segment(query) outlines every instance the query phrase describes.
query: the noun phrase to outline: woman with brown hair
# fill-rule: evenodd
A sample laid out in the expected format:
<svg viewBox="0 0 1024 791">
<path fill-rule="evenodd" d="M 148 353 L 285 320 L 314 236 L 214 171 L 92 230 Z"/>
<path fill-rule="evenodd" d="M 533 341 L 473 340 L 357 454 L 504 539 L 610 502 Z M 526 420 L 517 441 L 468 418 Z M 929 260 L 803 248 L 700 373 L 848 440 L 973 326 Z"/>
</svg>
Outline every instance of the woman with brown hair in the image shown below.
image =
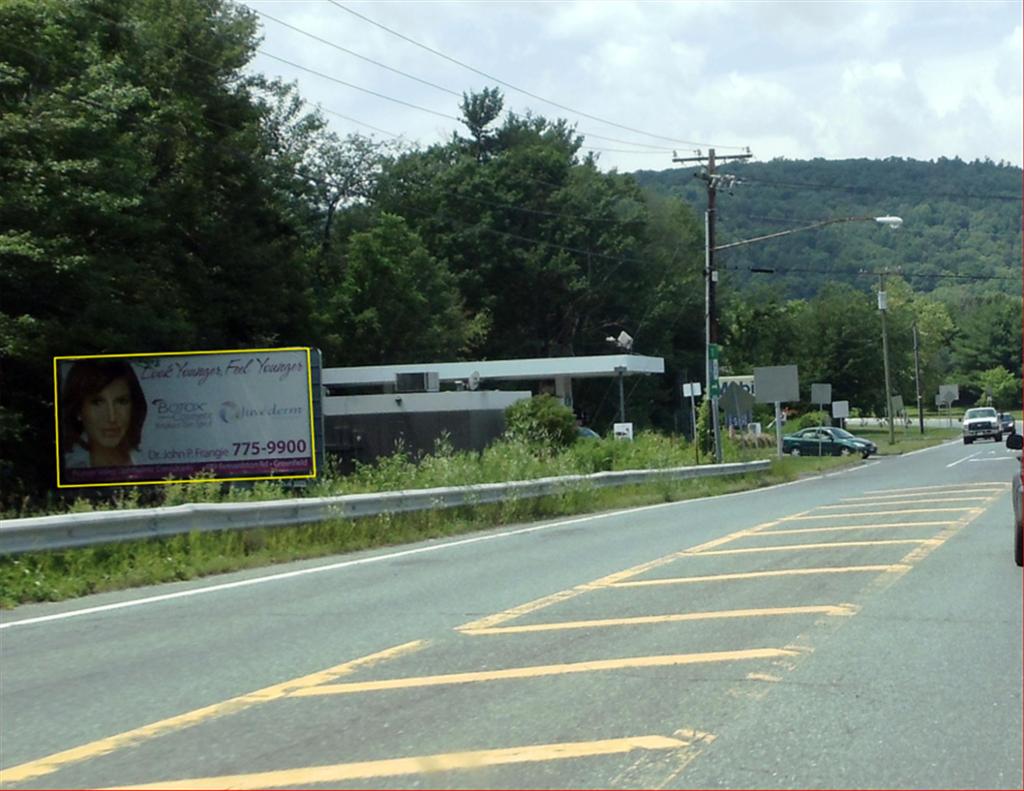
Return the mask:
<svg viewBox="0 0 1024 791">
<path fill-rule="evenodd" d="M 127 361 L 116 359 L 91 359 L 74 361 L 64 381 L 61 396 L 61 438 L 65 468 L 126 466 L 135 463 L 131 452 L 138 449 L 147 412 L 146 400 L 135 372 Z"/>
</svg>

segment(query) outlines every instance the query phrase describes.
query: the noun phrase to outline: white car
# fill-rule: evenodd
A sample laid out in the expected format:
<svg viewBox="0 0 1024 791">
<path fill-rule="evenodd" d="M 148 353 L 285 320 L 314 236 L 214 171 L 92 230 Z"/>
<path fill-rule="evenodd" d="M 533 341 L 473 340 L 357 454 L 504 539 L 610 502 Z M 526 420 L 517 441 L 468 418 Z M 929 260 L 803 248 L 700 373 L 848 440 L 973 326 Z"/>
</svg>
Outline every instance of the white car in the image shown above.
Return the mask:
<svg viewBox="0 0 1024 791">
<path fill-rule="evenodd" d="M 979 407 L 966 410 L 962 423 L 962 434 L 964 444 L 971 444 L 975 439 L 987 437 L 998 442 L 1002 442 L 1002 430 L 996 409 L 991 407 Z"/>
</svg>

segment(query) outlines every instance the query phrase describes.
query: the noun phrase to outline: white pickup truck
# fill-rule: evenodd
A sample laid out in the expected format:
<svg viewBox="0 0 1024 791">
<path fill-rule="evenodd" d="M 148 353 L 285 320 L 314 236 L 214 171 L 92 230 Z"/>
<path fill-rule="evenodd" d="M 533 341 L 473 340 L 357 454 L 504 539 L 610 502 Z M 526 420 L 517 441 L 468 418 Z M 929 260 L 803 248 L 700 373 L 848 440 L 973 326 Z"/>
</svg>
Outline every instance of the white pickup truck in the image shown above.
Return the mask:
<svg viewBox="0 0 1024 791">
<path fill-rule="evenodd" d="M 997 411 L 991 407 L 979 407 L 966 410 L 962 423 L 962 434 L 964 444 L 971 444 L 975 439 L 987 437 L 1001 443 L 1002 437 L 1002 430 L 1000 425 Z"/>
</svg>

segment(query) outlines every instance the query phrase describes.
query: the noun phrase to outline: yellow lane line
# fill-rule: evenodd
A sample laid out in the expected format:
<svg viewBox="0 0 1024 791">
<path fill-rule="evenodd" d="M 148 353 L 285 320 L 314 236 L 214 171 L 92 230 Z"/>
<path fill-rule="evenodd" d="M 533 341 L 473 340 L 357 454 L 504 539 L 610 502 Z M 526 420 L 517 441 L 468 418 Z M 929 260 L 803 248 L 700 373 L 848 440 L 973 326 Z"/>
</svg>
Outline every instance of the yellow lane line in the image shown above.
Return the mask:
<svg viewBox="0 0 1024 791">
<path fill-rule="evenodd" d="M 817 515 L 802 515 L 782 518 L 778 521 L 796 521 L 843 518 L 860 518 L 878 516 L 891 516 L 924 513 L 955 513 L 978 510 L 978 507 L 965 507 L 961 508 L 942 508 L 908 509 L 889 511 L 880 511 L 865 513 L 848 513 Z"/>
<path fill-rule="evenodd" d="M 584 742 L 570 742 L 430 755 L 299 768 L 258 773 L 192 778 L 174 781 L 118 787 L 109 791 L 132 789 L 147 791 L 182 789 L 211 790 L 230 788 L 239 789 L 289 788 L 321 784 L 332 784 L 416 774 L 423 774 L 519 764 L 623 754 L 638 750 L 672 750 L 690 747 L 695 742 L 682 739 L 651 735 Z M 708 742 L 715 738 L 710 734 L 682 731 L 681 735 L 695 733 L 701 741 Z"/>
<path fill-rule="evenodd" d="M 858 609 L 852 605 L 811 605 L 777 608 L 742 609 L 643 616 L 609 619 L 599 619 L 490 628 L 464 631 L 470 635 L 489 635 L 512 634 L 592 628 L 656 624 L 721 619 L 813 614 L 833 616 L 845 616 L 854 615 Z"/>
<path fill-rule="evenodd" d="M 988 496 L 976 497 L 952 497 L 948 498 L 920 497 L 906 502 L 895 502 L 887 500 L 878 500 L 873 498 L 868 500 L 854 499 L 844 499 L 841 504 L 834 505 L 820 506 L 814 510 L 830 510 L 855 507 L 892 506 L 912 505 L 916 503 L 928 504 L 962 502 L 984 502 L 988 500 Z"/>
<path fill-rule="evenodd" d="M 787 649 L 746 649 L 742 650 L 649 656 L 548 665 L 530 666 L 488 671 L 479 671 L 416 677 L 397 678 L 374 681 L 323 685 L 315 687 L 304 687 L 293 692 L 291 697 L 308 697 L 371 692 L 518 679 L 529 679 L 550 676 L 580 673 L 640 668 L 663 667 L 705 663 L 779 658 L 794 655 L 795 651 Z"/>
<path fill-rule="evenodd" d="M 828 549 L 842 547 L 863 547 L 908 544 L 935 544 L 939 539 L 884 539 L 886 540 L 829 542 L 823 543 L 788 545 L 754 547 L 726 550 L 718 550 L 702 553 L 707 556 L 738 554 L 750 554 L 764 552 L 773 552 L 815 549 Z"/>
<path fill-rule="evenodd" d="M 29 762 L 0 770 L 0 784 L 20 782 L 53 773 L 70 764 L 99 757 L 127 747 L 135 746 L 147 740 L 175 731 L 181 730 L 215 718 L 237 713 L 255 705 L 286 697 L 300 689 L 324 683 L 384 661 L 422 649 L 427 643 L 423 641 L 413 641 L 331 667 L 324 670 L 265 688 L 92 742 Z"/>
<path fill-rule="evenodd" d="M 746 528 L 686 550 L 682 550 L 571 588 L 557 592 L 517 606 L 456 627 L 456 631 L 463 632 L 490 628 L 558 603 L 566 601 L 585 593 L 599 589 L 613 586 L 623 581 L 676 561 L 696 552 L 715 547 L 775 525 L 778 521 L 769 521 L 751 528 Z"/>
<path fill-rule="evenodd" d="M 906 572 L 910 567 L 903 564 L 876 564 L 841 567 L 800 568 L 700 576 L 666 578 L 620 582 L 610 586 L 616 588 L 637 587 L 693 583 L 741 580 L 788 576 L 867 572 Z"/>
<path fill-rule="evenodd" d="M 847 525 L 837 526 L 800 528 L 768 531 L 760 535 L 792 535 L 812 533 L 824 533 L 857 530 L 865 530 L 888 529 L 920 527 L 945 527 L 956 523 L 949 521 L 919 521 L 915 522 L 902 522 L 856 525 Z"/>
<path fill-rule="evenodd" d="M 937 491 L 944 491 L 957 492 L 966 489 L 978 489 L 982 488 L 993 489 L 1004 489 L 1008 487 L 1008 483 L 1000 481 L 994 482 L 984 482 L 962 483 L 954 485 L 945 485 L 914 487 L 897 489 L 869 490 L 864 494 L 892 494 L 916 492 Z"/>
</svg>

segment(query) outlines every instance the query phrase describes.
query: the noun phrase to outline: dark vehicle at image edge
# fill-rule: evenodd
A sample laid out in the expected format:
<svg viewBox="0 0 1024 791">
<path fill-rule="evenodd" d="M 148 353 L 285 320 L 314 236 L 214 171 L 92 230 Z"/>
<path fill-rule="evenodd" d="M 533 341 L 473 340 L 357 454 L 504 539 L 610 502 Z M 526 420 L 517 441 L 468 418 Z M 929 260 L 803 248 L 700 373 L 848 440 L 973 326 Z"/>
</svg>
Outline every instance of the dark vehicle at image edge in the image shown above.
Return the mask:
<svg viewBox="0 0 1024 791">
<path fill-rule="evenodd" d="M 1001 430 L 1004 434 L 1011 434 L 1015 433 L 1016 425 L 1015 419 L 1013 415 L 1008 413 L 999 413 L 998 418 Z"/>
<path fill-rule="evenodd" d="M 1024 504 L 1021 499 L 1024 495 L 1024 481 L 1022 481 L 1022 468 L 1019 464 L 1014 476 L 1012 493 L 1014 517 L 1014 556 L 1017 566 L 1024 566 L 1024 532 L 1022 532 L 1022 511 L 1024 511 Z M 1009 435 L 1006 440 L 1006 447 L 1012 450 L 1021 450 L 1024 445 L 1024 437 L 1014 432 Z"/>
<path fill-rule="evenodd" d="M 833 456 L 859 454 L 865 458 L 877 452 L 877 446 L 870 440 L 856 436 L 841 428 L 829 427 L 810 427 L 783 437 L 783 452 L 794 456 L 807 455 Z"/>
</svg>

